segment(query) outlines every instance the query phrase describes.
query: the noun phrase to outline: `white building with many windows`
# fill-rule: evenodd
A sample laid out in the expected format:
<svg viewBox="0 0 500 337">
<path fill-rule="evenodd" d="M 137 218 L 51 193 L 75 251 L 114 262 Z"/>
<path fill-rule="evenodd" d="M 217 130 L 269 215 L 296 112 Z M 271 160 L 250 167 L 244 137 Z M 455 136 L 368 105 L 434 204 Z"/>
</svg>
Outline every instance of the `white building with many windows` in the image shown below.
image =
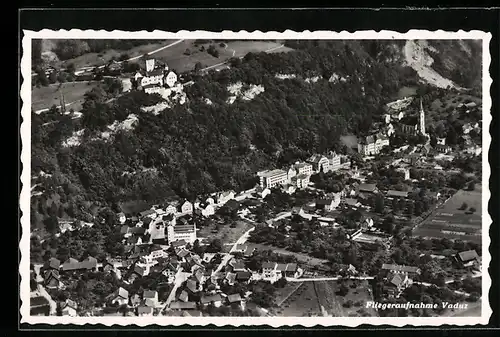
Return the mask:
<svg viewBox="0 0 500 337">
<path fill-rule="evenodd" d="M 286 171 L 279 169 L 274 169 L 276 170 L 271 170 L 261 171 L 257 173 L 257 175 L 260 179 L 260 186 L 263 188 L 273 188 L 279 185 L 286 184 L 288 181 L 288 174 Z"/>
</svg>

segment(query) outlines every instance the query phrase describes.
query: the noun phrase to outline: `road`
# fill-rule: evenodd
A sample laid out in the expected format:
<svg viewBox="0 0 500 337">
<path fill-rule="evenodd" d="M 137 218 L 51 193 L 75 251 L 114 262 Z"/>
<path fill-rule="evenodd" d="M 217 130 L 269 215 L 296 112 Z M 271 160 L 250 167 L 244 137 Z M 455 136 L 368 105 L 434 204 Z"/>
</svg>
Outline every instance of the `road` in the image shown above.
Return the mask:
<svg viewBox="0 0 500 337">
<path fill-rule="evenodd" d="M 250 233 L 256 228 L 254 227 L 253 227 L 247 231 L 242 235 L 240 237 L 233 245 L 230 251 L 230 253 L 234 251 L 235 250 L 237 245 L 242 244 L 243 244 L 248 240 Z"/>
<path fill-rule="evenodd" d="M 170 303 L 175 299 L 176 291 L 187 278 L 190 274 L 188 273 L 182 272 L 180 269 L 175 276 L 175 281 L 174 286 L 169 295 L 166 301 L 165 305 L 164 310 L 168 308 Z"/>
<path fill-rule="evenodd" d="M 125 62 L 133 61 L 139 59 L 144 56 L 149 55 L 151 55 L 159 52 L 163 50 L 178 44 L 184 41 L 184 39 L 181 39 L 176 41 L 165 46 L 159 48 L 150 52 L 133 57 L 130 58 L 123 61 L 117 61 L 118 64 Z M 96 67 L 94 66 L 89 66 L 85 67 L 82 67 L 78 69 L 75 73 L 80 72 L 82 72 L 86 70 L 94 69 Z M 104 66 L 106 65 L 102 65 L 97 67 L 99 69 L 106 67 Z"/>
</svg>

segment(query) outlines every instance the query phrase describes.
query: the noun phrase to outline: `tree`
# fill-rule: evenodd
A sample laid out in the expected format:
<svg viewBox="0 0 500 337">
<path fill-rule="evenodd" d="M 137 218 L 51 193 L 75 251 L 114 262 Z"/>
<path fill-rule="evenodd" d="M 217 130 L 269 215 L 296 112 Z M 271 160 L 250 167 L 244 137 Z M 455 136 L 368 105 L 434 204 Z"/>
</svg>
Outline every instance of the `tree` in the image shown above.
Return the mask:
<svg viewBox="0 0 500 337">
<path fill-rule="evenodd" d="M 59 224 L 58 219 L 56 215 L 52 215 L 45 220 L 44 221 L 45 228 L 48 232 L 53 234 L 57 232 L 59 228 Z"/>
<path fill-rule="evenodd" d="M 466 210 L 468 206 L 469 205 L 465 202 L 463 202 L 461 206 L 460 205 L 459 210 Z"/>
<path fill-rule="evenodd" d="M 347 294 L 349 291 L 349 287 L 343 283 L 340 286 L 338 291 L 337 292 L 338 295 L 343 297 L 343 296 L 347 295 Z"/>
<path fill-rule="evenodd" d="M 476 208 L 474 207 L 470 207 L 469 210 L 470 213 L 472 213 L 476 212 Z"/>
<path fill-rule="evenodd" d="M 384 200 L 382 196 L 377 195 L 375 198 L 375 209 L 374 207 L 375 212 L 379 213 L 383 213 L 384 209 Z"/>
<path fill-rule="evenodd" d="M 468 190 L 471 191 L 475 190 L 475 183 L 474 181 L 470 181 L 468 185 Z"/>
<path fill-rule="evenodd" d="M 194 65 L 194 70 L 195 72 L 199 72 L 202 68 L 203 66 L 201 62 L 196 62 L 195 67 Z"/>
<path fill-rule="evenodd" d="M 218 253 L 222 251 L 222 241 L 219 239 L 215 239 L 210 242 L 211 243 L 207 246 L 206 251 L 209 253 Z"/>
</svg>

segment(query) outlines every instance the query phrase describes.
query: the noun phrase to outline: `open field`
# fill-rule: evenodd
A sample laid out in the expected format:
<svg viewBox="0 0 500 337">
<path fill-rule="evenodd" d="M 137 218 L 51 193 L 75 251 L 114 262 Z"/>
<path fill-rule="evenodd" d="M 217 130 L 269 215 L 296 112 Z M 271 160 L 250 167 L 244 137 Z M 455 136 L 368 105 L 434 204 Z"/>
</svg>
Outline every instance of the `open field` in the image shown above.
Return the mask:
<svg viewBox="0 0 500 337">
<path fill-rule="evenodd" d="M 233 243 L 237 241 L 243 234 L 254 226 L 254 225 L 247 221 L 239 220 L 235 222 L 237 227 L 231 228 L 229 224 L 220 226 L 218 230 L 216 230 L 216 224 L 200 228 L 197 232 L 197 236 L 200 241 L 204 240 L 206 242 L 216 239 L 220 239 L 223 244 L 228 243 Z M 231 248 L 230 244 L 222 247 L 227 250 L 228 253 Z"/>
<path fill-rule="evenodd" d="M 333 317 L 354 317 L 369 316 L 374 317 L 378 316 L 377 312 L 373 309 L 366 308 L 366 303 L 373 300 L 368 281 L 358 281 L 350 280 L 345 282 L 349 289 L 348 293 L 344 297 L 337 294 L 341 284 L 337 281 L 324 281 L 304 282 L 300 283 L 300 286 L 287 284 L 283 289 L 280 289 L 276 302 L 279 307 L 277 310 L 277 315 L 282 316 L 321 316 L 325 315 Z"/>
<path fill-rule="evenodd" d="M 424 223 L 417 227 L 413 233 L 416 236 L 433 237 L 466 240 L 477 242 L 481 242 L 481 229 L 482 225 L 481 218 L 482 211 L 480 185 L 475 191 L 468 191 L 460 190 L 445 203 L 433 212 L 433 213 Z M 464 202 L 467 204 L 467 210 L 458 210 Z M 477 210 L 471 214 L 468 210 L 471 206 Z"/>
<path fill-rule="evenodd" d="M 277 310 L 277 315 L 282 316 L 291 317 L 322 316 L 321 308 L 315 291 L 313 282 L 304 282 L 295 290 L 289 296 L 281 305 Z"/>
<path fill-rule="evenodd" d="M 94 87 L 98 86 L 100 82 L 96 81 L 90 82 L 69 82 L 61 84 L 62 85 L 56 84 L 50 85 L 46 87 L 34 88 L 32 90 L 32 109 L 36 111 L 44 109 L 48 109 L 54 105 L 59 106 L 60 104 L 61 92 L 64 96 L 65 104 L 72 103 L 65 108 L 68 110 L 72 108 L 76 111 L 79 111 L 81 107 L 81 103 L 83 102 L 84 94 L 89 91 Z"/>
<path fill-rule="evenodd" d="M 169 67 L 179 72 L 189 71 L 194 69 L 195 64 L 199 62 L 202 64 L 202 68 L 212 67 L 216 70 L 217 66 L 225 67 L 224 63 L 232 57 L 243 57 L 249 52 L 261 52 L 265 51 L 272 52 L 283 52 L 291 50 L 290 48 L 282 47 L 280 43 L 263 41 L 230 41 L 222 48 L 219 43 L 212 43 L 220 53 L 218 58 L 206 53 L 210 43 L 194 46 L 194 40 L 186 40 L 176 45 L 154 54 L 154 58 L 167 63 Z M 189 55 L 184 53 L 189 49 Z M 200 50 L 203 45 L 205 51 Z"/>
<path fill-rule="evenodd" d="M 171 43 L 177 40 L 165 40 L 164 42 L 156 44 L 147 44 L 139 46 L 134 47 L 128 50 L 115 50 L 111 49 L 101 53 L 88 53 L 72 59 L 66 60 L 62 62 L 62 67 L 65 67 L 70 64 L 74 64 L 75 68 L 78 69 L 84 67 L 93 67 L 103 65 L 107 63 L 114 57 L 118 60 L 121 54 L 127 54 L 129 58 L 131 58 L 148 53 Z"/>
</svg>

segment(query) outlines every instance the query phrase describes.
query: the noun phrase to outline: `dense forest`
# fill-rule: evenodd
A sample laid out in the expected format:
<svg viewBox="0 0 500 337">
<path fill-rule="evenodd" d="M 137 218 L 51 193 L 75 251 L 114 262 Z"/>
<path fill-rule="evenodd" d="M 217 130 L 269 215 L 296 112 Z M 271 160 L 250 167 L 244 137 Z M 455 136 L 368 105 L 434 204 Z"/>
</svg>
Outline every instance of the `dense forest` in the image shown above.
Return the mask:
<svg viewBox="0 0 500 337">
<path fill-rule="evenodd" d="M 187 104 L 167 108 L 157 115 L 140 111 L 142 106 L 155 104 L 161 98 L 138 92 L 128 93 L 106 104 L 108 97 L 97 89 L 87 95 L 82 111 L 84 117 L 76 124 L 65 116 L 59 117 L 65 121 L 44 126 L 42 118 L 33 115 L 32 175 L 39 176 L 41 171 L 53 175 L 43 179 L 43 189 L 47 192 L 32 200 L 32 221 L 37 228 L 47 216 L 56 214 L 77 217 L 91 212 L 90 207 L 116 206 L 121 202 L 139 199 L 151 202 L 161 201 L 174 194 L 191 199 L 200 194 L 225 189 L 247 189 L 256 185 L 255 171 L 271 168 L 332 149 L 342 152 L 347 150 L 338 139 L 343 134 L 358 135 L 367 131 L 382 112 L 382 105 L 389 101 L 401 86 L 418 84 L 417 74 L 411 69 L 380 56 L 388 48 L 355 41 L 310 42 L 311 46 L 299 41 L 293 45 L 299 49 L 290 53 L 249 54 L 242 59 L 232 59 L 232 68 L 203 75 L 193 72 L 189 76 L 195 83 L 185 88 L 188 98 Z M 266 90 L 248 102 L 238 98 L 232 105 L 225 102 L 228 96 L 227 85 L 238 82 L 263 86 Z M 119 130 L 108 140 L 99 139 L 98 134 L 115 121 L 124 121 L 131 114 L 138 115 L 139 122 L 135 129 L 129 131 Z M 81 146 L 63 147 L 62 143 L 74 130 L 85 129 Z M 275 77 L 277 73 L 294 73 L 298 78 L 282 80 Z M 302 79 L 319 75 L 322 79 L 314 83 Z M 329 81 L 333 74 L 345 80 Z M 213 104 L 206 104 L 208 98 Z"/>
</svg>

